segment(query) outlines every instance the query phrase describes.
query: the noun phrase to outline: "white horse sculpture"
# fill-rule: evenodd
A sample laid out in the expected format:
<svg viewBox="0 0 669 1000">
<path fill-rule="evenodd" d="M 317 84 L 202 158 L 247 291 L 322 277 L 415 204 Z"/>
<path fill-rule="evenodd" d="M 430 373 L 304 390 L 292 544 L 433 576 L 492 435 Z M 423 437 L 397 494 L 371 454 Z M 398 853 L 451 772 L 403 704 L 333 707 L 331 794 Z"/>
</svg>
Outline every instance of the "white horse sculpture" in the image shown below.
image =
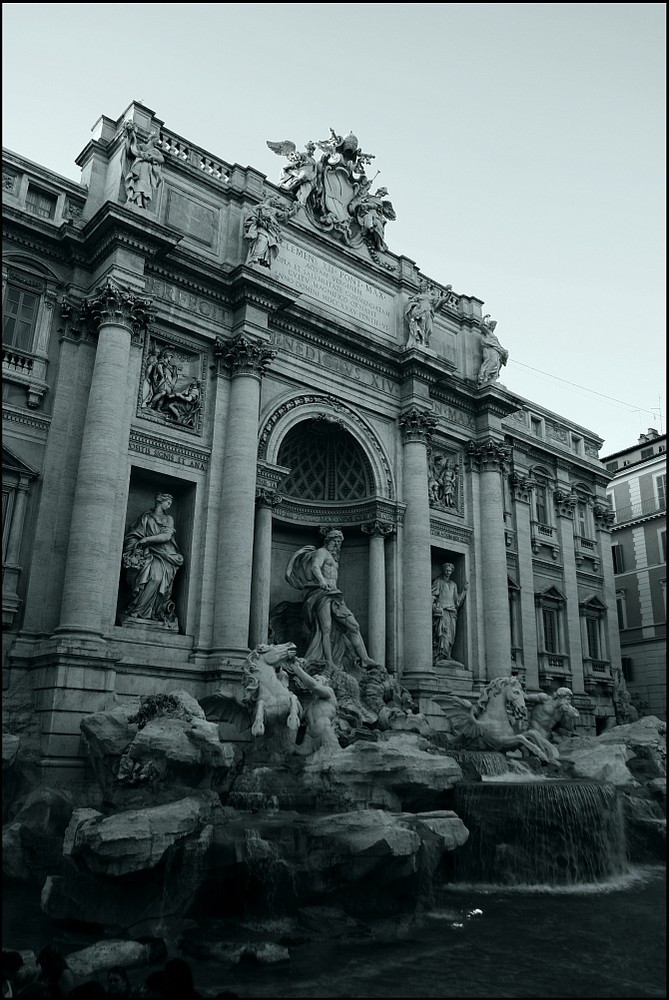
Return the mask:
<svg viewBox="0 0 669 1000">
<path fill-rule="evenodd" d="M 292 742 L 295 742 L 301 714 L 301 706 L 297 696 L 288 688 L 289 678 L 282 664 L 295 658 L 297 650 L 292 642 L 274 645 L 260 644 L 247 657 L 243 667 L 244 676 L 243 683 L 244 688 L 241 701 L 225 692 L 218 692 L 199 700 L 208 721 L 225 721 L 235 723 L 241 731 L 250 726 L 253 737 L 264 735 L 267 725 L 282 724 L 286 726 Z"/>
<path fill-rule="evenodd" d="M 547 763 L 555 761 L 560 755 L 552 743 L 536 730 L 528 727 L 528 714 L 522 687 L 517 678 L 505 676 L 494 679 L 485 686 L 476 705 L 453 694 L 439 700 L 440 706 L 448 718 L 450 727 L 449 741 L 454 748 L 505 751 L 523 748 Z"/>
</svg>

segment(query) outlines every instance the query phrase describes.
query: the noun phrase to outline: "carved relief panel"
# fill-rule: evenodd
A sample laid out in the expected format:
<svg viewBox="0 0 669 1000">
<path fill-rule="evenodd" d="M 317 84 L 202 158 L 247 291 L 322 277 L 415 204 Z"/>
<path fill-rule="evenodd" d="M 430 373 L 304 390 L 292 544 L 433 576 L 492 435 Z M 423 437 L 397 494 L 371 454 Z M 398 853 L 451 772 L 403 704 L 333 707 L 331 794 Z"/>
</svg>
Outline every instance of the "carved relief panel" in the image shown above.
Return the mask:
<svg viewBox="0 0 669 1000">
<path fill-rule="evenodd" d="M 436 449 L 428 448 L 428 491 L 430 508 L 454 514 L 463 514 L 462 464 L 458 453 Z"/>
<path fill-rule="evenodd" d="M 184 342 L 172 337 L 168 339 L 156 334 L 146 336 L 138 400 L 137 415 L 154 422 L 172 425 L 191 433 L 201 434 L 202 419 L 205 385 L 205 358 L 203 352 L 194 350 Z"/>
</svg>

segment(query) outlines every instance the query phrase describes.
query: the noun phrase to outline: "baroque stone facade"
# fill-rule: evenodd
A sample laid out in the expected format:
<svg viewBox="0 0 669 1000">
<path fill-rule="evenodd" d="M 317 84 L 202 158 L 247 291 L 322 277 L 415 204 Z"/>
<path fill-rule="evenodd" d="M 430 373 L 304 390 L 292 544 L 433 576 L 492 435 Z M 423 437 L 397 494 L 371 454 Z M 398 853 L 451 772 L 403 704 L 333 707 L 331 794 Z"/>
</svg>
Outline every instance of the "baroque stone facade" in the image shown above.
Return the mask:
<svg viewBox="0 0 669 1000">
<path fill-rule="evenodd" d="M 512 393 L 501 380 L 509 351 L 492 343 L 494 325 L 478 298 L 460 293 L 392 251 L 392 222 L 402 206 L 372 188 L 365 171 L 372 158 L 353 135 L 275 151 L 289 160 L 276 183 L 256 170 L 211 155 L 171 132 L 149 108 L 133 102 L 117 120 L 103 116 L 79 157 L 82 184 L 66 180 L 12 152 L 4 152 L 3 535 L 4 708 L 8 730 L 22 736 L 40 766 L 71 778 L 83 773 L 79 724 L 82 716 L 134 695 L 180 688 L 199 698 L 224 684 L 235 692 L 248 649 L 269 638 L 278 607 L 288 622 L 296 594 L 284 577 L 291 554 L 336 527 L 344 536 L 338 580 L 372 657 L 390 670 L 438 727 L 440 697 L 450 690 L 471 695 L 492 677 L 517 674 L 529 692 L 571 686 L 585 727 L 612 716 L 612 669 L 620 660 L 606 503 L 607 476 L 598 458 L 599 436 Z M 433 646 L 432 584 L 446 561 L 459 591 L 469 581 L 449 663 L 440 662 Z M 130 553 L 123 540 L 139 522 Z"/>
</svg>

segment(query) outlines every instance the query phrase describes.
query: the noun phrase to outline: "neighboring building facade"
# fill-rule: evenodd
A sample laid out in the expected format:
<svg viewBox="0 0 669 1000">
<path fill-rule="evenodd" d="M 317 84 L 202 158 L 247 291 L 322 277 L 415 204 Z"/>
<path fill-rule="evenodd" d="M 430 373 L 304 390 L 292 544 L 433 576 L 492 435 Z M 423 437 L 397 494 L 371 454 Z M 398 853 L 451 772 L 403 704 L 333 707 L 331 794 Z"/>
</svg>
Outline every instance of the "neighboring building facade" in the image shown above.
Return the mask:
<svg viewBox="0 0 669 1000">
<path fill-rule="evenodd" d="M 300 153 L 275 143 L 288 161 L 276 185 L 252 168 L 224 162 L 169 131 L 152 111 L 134 102 L 118 120 L 102 117 L 79 159 L 83 181 L 77 185 L 9 151 L 3 151 L 4 238 L 3 455 L 3 706 L 6 724 L 45 771 L 71 781 L 82 774 L 79 719 L 121 698 L 183 687 L 199 698 L 220 686 L 237 689 L 247 650 L 270 638 L 298 641 L 300 595 L 285 578 L 290 556 L 334 526 L 344 532 L 339 584 L 373 658 L 384 663 L 439 727 L 439 699 L 447 692 L 474 694 L 493 676 L 518 674 L 529 692 L 571 686 L 584 729 L 600 729 L 615 715 L 612 696 L 620 661 L 605 471 L 597 455 L 603 441 L 590 431 L 510 392 L 498 379 L 508 356 L 479 300 L 423 276 L 414 262 L 387 250 L 385 229 L 395 214 L 383 188 L 372 194 L 356 137 L 335 136 Z M 447 660 L 435 655 L 432 585 L 446 561 L 460 594 L 469 583 Z M 139 539 L 158 533 L 163 548 L 149 560 Z"/>
<path fill-rule="evenodd" d="M 651 427 L 635 445 L 603 458 L 607 471 L 614 476 L 607 491 L 615 513 L 611 541 L 623 672 L 629 693 L 642 712 L 666 720 L 666 436 Z"/>
</svg>

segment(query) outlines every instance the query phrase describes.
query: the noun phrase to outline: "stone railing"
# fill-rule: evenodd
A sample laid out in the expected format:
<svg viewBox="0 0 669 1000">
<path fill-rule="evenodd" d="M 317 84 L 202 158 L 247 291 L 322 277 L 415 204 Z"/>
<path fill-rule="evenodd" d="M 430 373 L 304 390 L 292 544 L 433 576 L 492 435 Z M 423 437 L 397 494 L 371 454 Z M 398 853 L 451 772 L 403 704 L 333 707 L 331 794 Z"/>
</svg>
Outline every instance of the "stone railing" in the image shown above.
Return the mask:
<svg viewBox="0 0 669 1000">
<path fill-rule="evenodd" d="M 3 367 L 7 366 L 15 371 L 23 373 L 28 373 L 32 372 L 34 364 L 33 357 L 13 348 L 7 348 L 3 346 L 3 352 L 2 357 Z"/>
</svg>

